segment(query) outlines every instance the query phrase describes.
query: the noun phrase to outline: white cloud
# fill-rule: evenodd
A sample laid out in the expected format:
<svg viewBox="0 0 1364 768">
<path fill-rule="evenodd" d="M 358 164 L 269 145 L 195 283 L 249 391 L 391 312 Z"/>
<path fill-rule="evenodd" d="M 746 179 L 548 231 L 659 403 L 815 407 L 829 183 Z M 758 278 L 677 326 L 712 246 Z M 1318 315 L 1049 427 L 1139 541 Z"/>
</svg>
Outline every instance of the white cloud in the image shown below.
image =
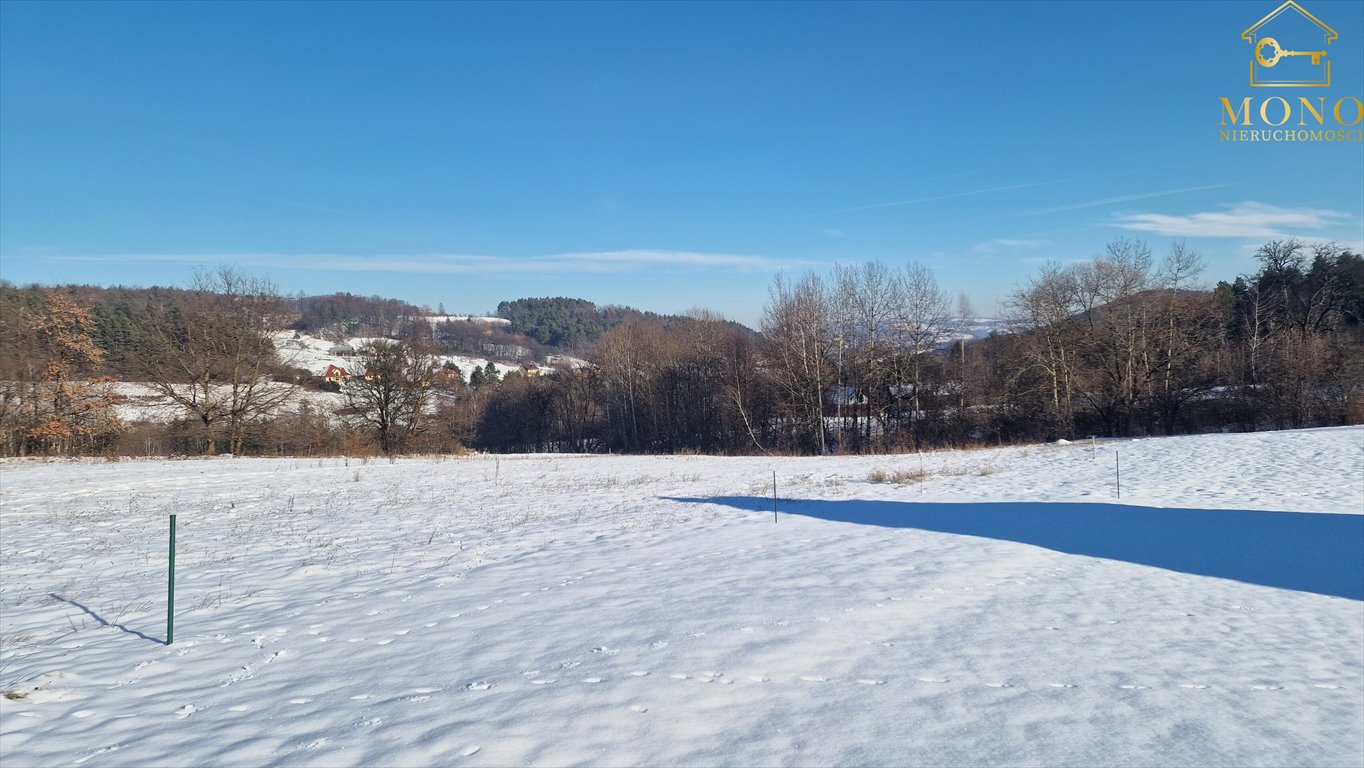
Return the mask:
<svg viewBox="0 0 1364 768">
<path fill-rule="evenodd" d="M 251 253 L 96 255 L 54 256 L 55 260 L 115 263 L 171 263 L 210 264 L 225 263 L 249 267 L 318 271 L 438 274 L 616 273 L 686 269 L 707 269 L 740 272 L 766 272 L 812 264 L 805 260 L 729 254 L 640 249 L 616 251 L 566 253 L 521 258 L 455 254 L 386 255 L 361 256 L 326 254 L 273 254 Z"/>
<path fill-rule="evenodd" d="M 1291 236 L 1289 229 L 1317 230 L 1353 219 L 1350 214 L 1327 209 L 1299 208 L 1285 208 L 1257 202 L 1243 202 L 1230 206 L 1224 211 L 1202 212 L 1179 216 L 1154 213 L 1125 214 L 1117 217 L 1116 226 L 1125 229 L 1153 233 L 1173 237 L 1246 238 L 1279 238 Z"/>
<path fill-rule="evenodd" d="M 1038 239 L 1012 238 L 997 238 L 976 244 L 973 248 L 974 252 L 982 254 L 992 254 L 1007 250 L 1031 250 L 1050 245 L 1050 241 Z"/>
<path fill-rule="evenodd" d="M 1019 215 L 1026 216 L 1040 215 L 1078 210 L 1140 200 L 1222 188 L 1224 184 L 1206 185 L 1144 193 L 1140 193 L 1109 197 L 1049 208 L 1024 212 Z"/>
</svg>

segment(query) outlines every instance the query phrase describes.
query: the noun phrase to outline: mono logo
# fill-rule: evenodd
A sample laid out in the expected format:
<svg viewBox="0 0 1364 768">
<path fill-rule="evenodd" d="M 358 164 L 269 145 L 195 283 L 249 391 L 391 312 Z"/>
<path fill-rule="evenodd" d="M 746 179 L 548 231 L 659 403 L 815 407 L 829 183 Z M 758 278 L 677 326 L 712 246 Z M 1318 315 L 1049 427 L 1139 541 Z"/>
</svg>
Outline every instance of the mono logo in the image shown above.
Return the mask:
<svg viewBox="0 0 1364 768">
<path fill-rule="evenodd" d="M 1340 37 L 1337 31 L 1293 0 L 1288 0 L 1242 32 L 1240 37 L 1248 43 L 1249 86 L 1259 88 L 1329 88 L 1332 80 L 1332 58 L 1345 57 L 1344 66 L 1357 66 L 1359 55 L 1359 41 L 1349 41 L 1345 48 L 1333 45 Z M 1238 98 L 1224 96 L 1220 98 L 1220 140 L 1227 143 L 1294 142 L 1359 143 L 1363 137 L 1359 126 L 1364 120 L 1364 103 L 1355 95 L 1325 96 L 1316 91 L 1308 95 L 1289 94 L 1258 97 L 1249 95 Z"/>
</svg>

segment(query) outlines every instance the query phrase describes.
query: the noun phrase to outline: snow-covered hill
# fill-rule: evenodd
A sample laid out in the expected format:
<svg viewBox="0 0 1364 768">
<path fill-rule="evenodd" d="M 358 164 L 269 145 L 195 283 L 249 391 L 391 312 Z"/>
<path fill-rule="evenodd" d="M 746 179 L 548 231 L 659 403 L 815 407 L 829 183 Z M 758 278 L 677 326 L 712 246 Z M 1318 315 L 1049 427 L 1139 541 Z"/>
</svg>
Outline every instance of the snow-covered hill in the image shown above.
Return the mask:
<svg viewBox="0 0 1364 768">
<path fill-rule="evenodd" d="M 388 461 L 231 459 L 175 461 L 0 463 L 0 638 L 0 748 L 5 766 L 34 765 L 1269 765 L 1358 766 L 1364 740 L 1364 428 L 1120 441 L 908 456 L 795 458 L 479 456 Z M 179 514 L 175 644 L 165 646 L 166 515 Z"/>
<path fill-rule="evenodd" d="M 365 337 L 350 338 L 340 344 L 317 337 L 290 331 L 276 334 L 274 340 L 281 361 L 291 367 L 303 369 L 316 376 L 322 376 L 329 367 L 334 365 L 354 374 L 362 373 L 359 359 L 353 352 L 368 343 L 383 340 Z M 117 382 L 113 387 L 119 398 L 117 412 L 120 418 L 132 421 L 166 422 L 189 416 L 186 410 L 158 392 L 153 386 L 145 382 Z M 342 394 L 279 382 L 270 386 L 294 390 L 293 395 L 278 408 L 283 414 L 296 412 L 301 404 L 306 403 L 316 412 L 331 413 L 345 404 Z M 439 355 L 434 357 L 438 366 L 448 362 L 457 366 L 467 381 L 474 369 L 487 367 L 489 359 L 456 355 Z M 550 365 L 540 366 L 541 373 L 550 373 L 558 367 L 576 367 L 587 364 L 577 358 L 555 357 Z M 521 365 L 493 362 L 494 368 L 502 375 L 521 371 Z M 333 352 L 339 348 L 351 350 L 345 353 Z"/>
<path fill-rule="evenodd" d="M 335 354 L 331 350 L 337 347 L 339 343 L 308 335 L 288 331 L 276 334 L 274 340 L 281 359 L 286 365 L 307 370 L 315 375 L 321 375 L 330 364 L 350 370 L 356 365 L 355 355 Z M 441 355 L 436 358 L 438 364 L 450 362 L 459 367 L 466 379 L 474 367 L 484 368 L 490 362 L 487 358 L 453 355 Z M 359 350 L 367 343 L 383 339 L 357 337 L 347 339 L 343 344 L 353 350 Z M 503 375 L 520 369 L 520 365 L 494 361 L 493 366 Z"/>
</svg>

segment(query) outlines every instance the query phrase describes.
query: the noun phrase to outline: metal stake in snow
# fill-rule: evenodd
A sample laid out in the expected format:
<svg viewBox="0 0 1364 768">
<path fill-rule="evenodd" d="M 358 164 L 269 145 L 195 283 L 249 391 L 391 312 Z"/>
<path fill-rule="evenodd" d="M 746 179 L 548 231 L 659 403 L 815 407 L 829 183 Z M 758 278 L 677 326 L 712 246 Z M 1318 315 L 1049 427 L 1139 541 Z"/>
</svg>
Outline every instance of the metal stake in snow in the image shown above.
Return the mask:
<svg viewBox="0 0 1364 768">
<path fill-rule="evenodd" d="M 173 644 L 174 591 L 176 518 L 176 514 L 170 514 L 169 519 L 169 556 L 168 579 L 167 620 L 167 632 L 166 645 Z"/>
<path fill-rule="evenodd" d="M 773 475 L 773 505 L 774 523 L 778 522 L 777 521 L 777 482 L 776 473 L 774 470 Z"/>
<path fill-rule="evenodd" d="M 1115 476 L 1116 492 L 1117 498 L 1121 499 L 1120 468 L 1120 464 L 1118 452 L 1119 451 L 1115 450 Z"/>
</svg>

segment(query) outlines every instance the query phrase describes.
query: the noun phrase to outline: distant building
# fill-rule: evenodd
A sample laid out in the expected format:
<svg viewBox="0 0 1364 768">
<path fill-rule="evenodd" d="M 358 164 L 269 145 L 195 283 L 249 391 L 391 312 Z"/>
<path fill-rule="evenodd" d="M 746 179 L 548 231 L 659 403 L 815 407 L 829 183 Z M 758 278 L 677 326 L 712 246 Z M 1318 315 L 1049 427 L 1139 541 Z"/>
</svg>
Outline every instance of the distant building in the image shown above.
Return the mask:
<svg viewBox="0 0 1364 768">
<path fill-rule="evenodd" d="M 341 356 L 346 357 L 356 355 L 356 350 L 350 345 L 346 343 L 338 343 L 328 349 L 328 354 L 336 356 Z"/>
<path fill-rule="evenodd" d="M 855 388 L 849 387 L 835 387 L 828 391 L 828 402 L 832 405 L 843 406 L 864 405 L 867 401 L 865 395 L 860 395 Z"/>
<path fill-rule="evenodd" d="M 520 366 L 524 375 L 530 377 L 537 377 L 541 375 L 542 371 L 540 367 L 534 363 L 527 363 Z"/>
<path fill-rule="evenodd" d="M 350 378 L 351 374 L 344 368 L 334 365 L 329 364 L 323 374 L 323 378 L 328 382 L 338 384 Z"/>
</svg>

